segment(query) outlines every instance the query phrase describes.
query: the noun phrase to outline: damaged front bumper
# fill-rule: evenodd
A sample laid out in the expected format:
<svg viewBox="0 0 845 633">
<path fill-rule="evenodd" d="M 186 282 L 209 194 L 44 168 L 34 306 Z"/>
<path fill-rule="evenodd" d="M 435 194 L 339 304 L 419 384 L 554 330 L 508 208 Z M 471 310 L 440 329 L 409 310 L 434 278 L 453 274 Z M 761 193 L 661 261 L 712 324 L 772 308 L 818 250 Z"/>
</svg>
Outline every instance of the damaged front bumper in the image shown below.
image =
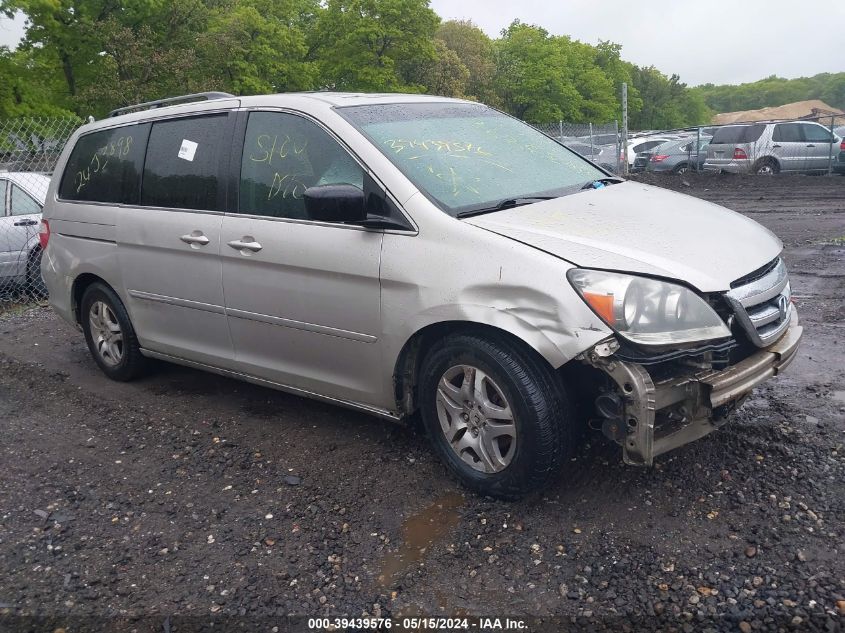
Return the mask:
<svg viewBox="0 0 845 633">
<path fill-rule="evenodd" d="M 728 413 L 759 384 L 780 373 L 795 357 L 803 332 L 799 325 L 796 311 L 792 309 L 789 327 L 776 342 L 724 370 L 690 369 L 682 374 L 655 380 L 643 365 L 620 360 L 613 355 L 619 346 L 613 338 L 596 345 L 581 356 L 582 361 L 605 372 L 612 379 L 615 389 L 597 399 L 597 409 L 604 416 L 602 432 L 622 445 L 624 461 L 629 464 L 647 466 L 652 465 L 654 457 L 700 438 L 722 426 Z"/>
</svg>

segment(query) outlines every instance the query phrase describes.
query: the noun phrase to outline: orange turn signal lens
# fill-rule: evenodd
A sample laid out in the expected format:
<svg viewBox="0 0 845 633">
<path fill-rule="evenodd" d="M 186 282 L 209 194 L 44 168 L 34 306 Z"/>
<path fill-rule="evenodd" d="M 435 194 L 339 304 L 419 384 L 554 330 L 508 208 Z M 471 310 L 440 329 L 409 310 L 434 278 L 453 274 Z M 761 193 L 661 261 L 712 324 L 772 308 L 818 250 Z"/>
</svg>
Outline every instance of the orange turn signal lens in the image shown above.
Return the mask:
<svg viewBox="0 0 845 633">
<path fill-rule="evenodd" d="M 584 299 L 599 316 L 609 325 L 614 325 L 616 320 L 614 310 L 614 296 L 611 294 L 599 294 L 584 291 L 583 294 Z"/>
</svg>

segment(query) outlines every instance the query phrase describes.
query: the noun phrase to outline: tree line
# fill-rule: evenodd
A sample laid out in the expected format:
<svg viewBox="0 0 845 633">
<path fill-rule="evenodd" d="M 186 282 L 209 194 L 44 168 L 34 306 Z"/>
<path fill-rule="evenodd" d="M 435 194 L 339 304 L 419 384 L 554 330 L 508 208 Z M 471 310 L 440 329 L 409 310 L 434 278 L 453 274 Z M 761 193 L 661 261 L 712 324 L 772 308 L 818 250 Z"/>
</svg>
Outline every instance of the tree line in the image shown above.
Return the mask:
<svg viewBox="0 0 845 633">
<path fill-rule="evenodd" d="M 667 76 L 653 67 L 641 67 L 621 59 L 621 46 L 607 41 L 594 46 L 516 20 L 496 38 L 491 38 L 469 21 L 442 21 L 424 0 L 89 0 L 0 0 L 0 11 L 10 16 L 19 11 L 27 16 L 26 36 L 16 50 L 0 49 L 0 116 L 77 114 L 100 116 L 116 107 L 190 92 L 220 90 L 239 95 L 321 89 L 351 91 L 416 92 L 480 100 L 530 122 L 605 122 L 621 119 L 621 83 L 629 84 L 629 121 L 633 129 L 673 128 L 708 122 L 712 111 L 705 100 L 715 92 L 688 88 L 677 75 Z"/>
<path fill-rule="evenodd" d="M 838 73 L 823 73 L 810 77 L 788 79 L 772 76 L 755 82 L 736 85 L 721 85 L 706 84 L 695 88 L 710 108 L 717 112 L 732 112 L 750 110 L 782 105 L 799 101 L 819 99 L 835 108 L 845 110 L 845 72 Z"/>
</svg>

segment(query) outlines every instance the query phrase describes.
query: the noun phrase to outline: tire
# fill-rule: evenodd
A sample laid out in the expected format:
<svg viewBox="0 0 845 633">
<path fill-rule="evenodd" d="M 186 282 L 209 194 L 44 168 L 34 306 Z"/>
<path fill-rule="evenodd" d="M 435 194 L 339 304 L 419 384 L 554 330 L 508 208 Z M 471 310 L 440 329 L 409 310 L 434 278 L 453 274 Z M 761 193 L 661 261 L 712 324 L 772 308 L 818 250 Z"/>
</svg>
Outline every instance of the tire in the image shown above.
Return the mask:
<svg viewBox="0 0 845 633">
<path fill-rule="evenodd" d="M 689 171 L 689 165 L 686 163 L 680 163 L 680 164 L 674 167 L 673 169 L 673 173 L 678 174 L 683 174 Z"/>
<path fill-rule="evenodd" d="M 30 253 L 27 259 L 27 263 L 25 289 L 30 296 L 41 299 L 47 297 L 47 289 L 41 273 L 41 268 L 42 250 L 36 247 Z"/>
<path fill-rule="evenodd" d="M 522 350 L 502 339 L 488 340 L 477 335 L 463 334 L 445 338 L 429 351 L 422 364 L 418 392 L 423 425 L 435 452 L 464 486 L 480 494 L 511 501 L 544 488 L 556 474 L 573 449 L 572 409 L 564 389 L 546 363 L 530 350 Z M 461 391 L 471 383 L 475 388 Z"/>
<path fill-rule="evenodd" d="M 756 165 L 753 172 L 757 175 L 774 175 L 779 173 L 780 167 L 778 163 L 774 159 L 766 158 L 760 160 Z"/>
<path fill-rule="evenodd" d="M 82 327 L 89 350 L 93 358 L 103 372 L 110 378 L 117 381 L 129 381 L 142 375 L 147 369 L 147 360 L 141 353 L 135 332 L 124 305 L 114 291 L 105 284 L 97 282 L 89 286 L 83 294 L 80 306 L 80 318 Z"/>
</svg>

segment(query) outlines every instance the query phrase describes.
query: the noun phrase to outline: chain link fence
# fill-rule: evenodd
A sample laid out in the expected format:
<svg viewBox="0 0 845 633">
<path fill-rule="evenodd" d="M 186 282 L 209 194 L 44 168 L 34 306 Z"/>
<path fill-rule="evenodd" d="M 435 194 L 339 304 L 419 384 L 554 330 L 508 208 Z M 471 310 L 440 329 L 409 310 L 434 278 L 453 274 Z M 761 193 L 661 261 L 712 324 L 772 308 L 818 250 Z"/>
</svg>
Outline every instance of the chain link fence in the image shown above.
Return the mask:
<svg viewBox="0 0 845 633">
<path fill-rule="evenodd" d="M 622 173 L 621 140 L 620 128 L 617 122 L 598 124 L 589 123 L 579 124 L 560 121 L 546 124 L 531 124 L 538 130 L 560 142 L 574 151 L 611 172 L 617 174 Z"/>
<path fill-rule="evenodd" d="M 0 305 L 32 302 L 46 297 L 46 290 L 40 272 L 41 249 L 38 235 L 42 209 L 54 166 L 67 140 L 83 121 L 73 118 L 14 118 L 0 121 L 0 199 L 2 206 L 0 217 Z"/>
</svg>

